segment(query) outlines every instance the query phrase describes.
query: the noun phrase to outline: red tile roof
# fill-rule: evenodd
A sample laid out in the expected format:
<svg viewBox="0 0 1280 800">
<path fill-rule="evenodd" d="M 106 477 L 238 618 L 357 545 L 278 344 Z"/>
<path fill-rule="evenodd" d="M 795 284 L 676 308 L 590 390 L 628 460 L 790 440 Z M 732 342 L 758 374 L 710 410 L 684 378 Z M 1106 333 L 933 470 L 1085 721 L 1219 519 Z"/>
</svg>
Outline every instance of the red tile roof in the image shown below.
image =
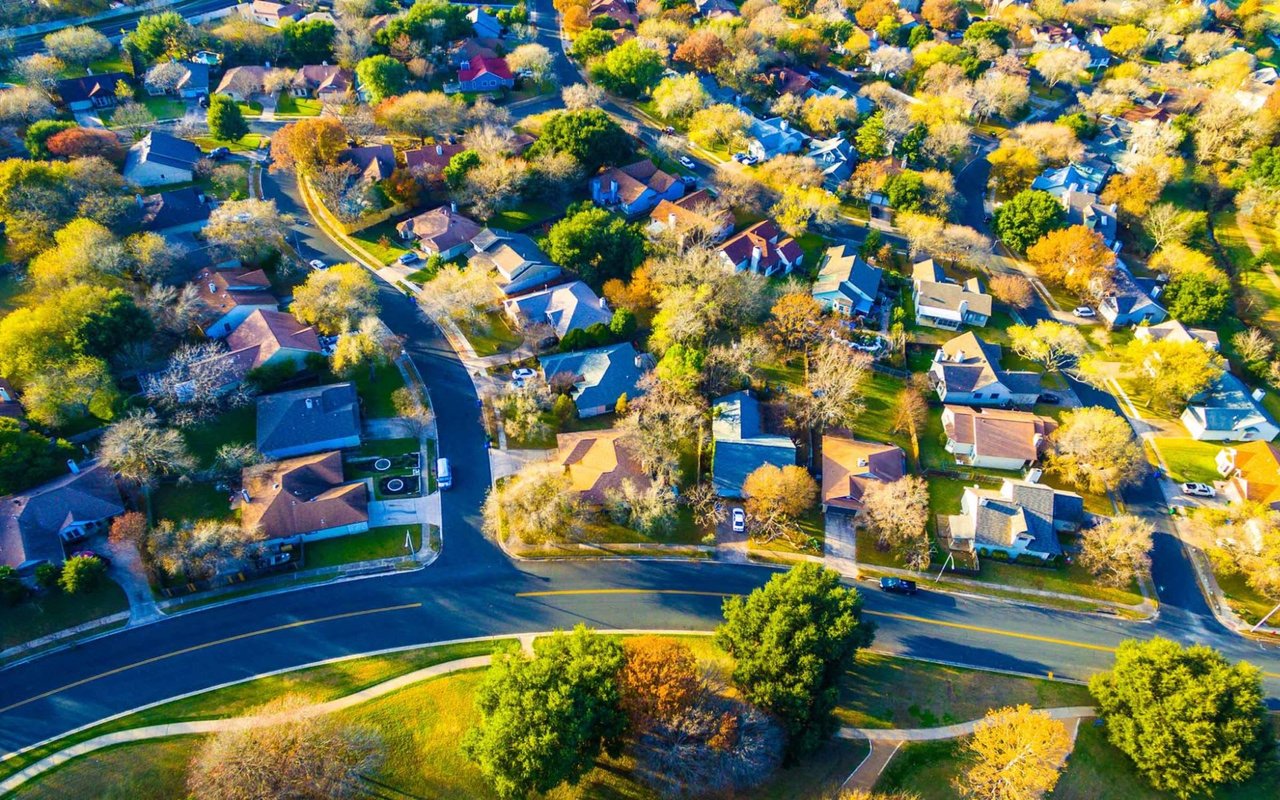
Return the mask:
<svg viewBox="0 0 1280 800">
<path fill-rule="evenodd" d="M 459 82 L 469 82 L 474 80 L 482 74 L 492 74 L 503 80 L 512 80 L 513 76 L 505 59 L 500 57 L 494 58 L 479 57 L 469 60 L 469 69 L 459 69 L 458 74 Z"/>
</svg>

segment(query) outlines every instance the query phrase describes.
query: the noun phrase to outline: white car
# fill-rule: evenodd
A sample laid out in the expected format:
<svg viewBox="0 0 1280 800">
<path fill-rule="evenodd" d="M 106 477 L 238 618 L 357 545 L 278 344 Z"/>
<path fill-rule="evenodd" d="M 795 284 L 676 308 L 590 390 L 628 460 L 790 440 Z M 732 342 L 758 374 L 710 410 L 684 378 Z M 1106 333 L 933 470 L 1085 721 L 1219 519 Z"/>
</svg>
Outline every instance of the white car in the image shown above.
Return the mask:
<svg viewBox="0 0 1280 800">
<path fill-rule="evenodd" d="M 745 532 L 746 519 L 745 512 L 742 508 L 734 508 L 731 515 L 732 521 L 732 531 L 736 533 L 741 533 Z"/>
<path fill-rule="evenodd" d="M 321 260 L 317 259 L 313 259 L 308 262 L 310 267 L 314 270 L 321 271 L 327 269 L 327 265 Z"/>
<path fill-rule="evenodd" d="M 512 374 L 512 378 L 515 380 L 526 380 L 536 376 L 536 371 L 530 368 L 525 367 L 515 369 Z"/>
<path fill-rule="evenodd" d="M 678 160 L 680 164 L 686 168 L 691 170 L 696 168 L 696 164 L 693 160 L 686 156 L 680 156 Z"/>
<path fill-rule="evenodd" d="M 1092 308 L 1084 306 L 1074 308 L 1073 312 L 1075 316 L 1082 318 L 1092 318 L 1096 316 L 1096 312 Z"/>
<path fill-rule="evenodd" d="M 1181 491 L 1184 495 L 1188 495 L 1200 497 L 1212 498 L 1216 496 L 1216 491 L 1212 486 L 1202 483 L 1185 483 L 1181 485 Z"/>
</svg>

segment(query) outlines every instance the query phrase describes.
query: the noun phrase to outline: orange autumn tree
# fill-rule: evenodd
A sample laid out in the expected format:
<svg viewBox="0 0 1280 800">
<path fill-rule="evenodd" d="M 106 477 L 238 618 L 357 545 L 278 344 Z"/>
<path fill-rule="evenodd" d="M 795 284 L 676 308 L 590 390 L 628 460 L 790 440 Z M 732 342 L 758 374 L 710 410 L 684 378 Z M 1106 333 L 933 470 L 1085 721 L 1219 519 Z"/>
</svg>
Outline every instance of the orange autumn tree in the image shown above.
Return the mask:
<svg viewBox="0 0 1280 800">
<path fill-rule="evenodd" d="M 319 117 L 303 120 L 284 126 L 272 138 L 271 144 L 272 172 L 294 169 L 300 173 L 308 174 L 337 163 L 338 154 L 347 147 L 347 134 L 341 123 L 332 117 Z"/>
<path fill-rule="evenodd" d="M 687 645 L 674 639 L 656 636 L 643 636 L 624 641 L 625 662 L 619 676 L 622 704 L 636 729 L 646 729 L 657 723 L 672 724 L 689 711 L 706 688 L 695 656 Z"/>
<path fill-rule="evenodd" d="M 1082 225 L 1076 225 L 1063 229 L 1050 231 L 1027 250 L 1027 256 L 1041 278 L 1053 282 L 1082 297 L 1097 296 L 1110 286 L 1116 258 L 1100 234 Z"/>
</svg>

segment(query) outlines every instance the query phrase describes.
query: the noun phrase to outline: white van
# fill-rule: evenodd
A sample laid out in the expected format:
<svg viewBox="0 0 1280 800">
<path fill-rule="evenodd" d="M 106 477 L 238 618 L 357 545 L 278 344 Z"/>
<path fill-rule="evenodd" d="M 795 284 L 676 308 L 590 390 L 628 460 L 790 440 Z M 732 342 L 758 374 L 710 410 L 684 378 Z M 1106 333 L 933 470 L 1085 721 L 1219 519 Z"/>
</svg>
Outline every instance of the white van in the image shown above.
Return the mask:
<svg viewBox="0 0 1280 800">
<path fill-rule="evenodd" d="M 442 457 L 437 459 L 436 468 L 438 488 L 442 491 L 452 488 L 452 477 L 450 465 L 448 459 Z"/>
</svg>

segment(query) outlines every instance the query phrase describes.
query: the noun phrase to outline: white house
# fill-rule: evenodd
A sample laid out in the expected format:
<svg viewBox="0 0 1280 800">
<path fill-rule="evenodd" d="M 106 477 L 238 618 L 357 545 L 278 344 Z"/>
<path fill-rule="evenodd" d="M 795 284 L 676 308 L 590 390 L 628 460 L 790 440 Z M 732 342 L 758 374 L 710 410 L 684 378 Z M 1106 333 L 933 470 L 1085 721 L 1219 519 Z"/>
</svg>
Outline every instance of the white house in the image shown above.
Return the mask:
<svg viewBox="0 0 1280 800">
<path fill-rule="evenodd" d="M 1000 366 L 1002 351 L 999 345 L 984 342 L 970 331 L 947 341 L 936 353 L 929 374 L 940 399 L 945 403 L 982 406 L 1031 406 L 1039 397 L 1042 376 L 1037 372 L 1007 371 Z"/>
</svg>

